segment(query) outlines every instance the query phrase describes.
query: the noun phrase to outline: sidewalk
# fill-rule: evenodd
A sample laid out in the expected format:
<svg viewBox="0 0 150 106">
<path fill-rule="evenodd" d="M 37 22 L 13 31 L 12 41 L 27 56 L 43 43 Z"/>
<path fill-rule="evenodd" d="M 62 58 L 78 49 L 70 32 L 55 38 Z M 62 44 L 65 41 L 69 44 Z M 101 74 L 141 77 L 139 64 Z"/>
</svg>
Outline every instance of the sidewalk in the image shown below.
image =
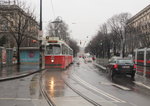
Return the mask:
<svg viewBox="0 0 150 106">
<path fill-rule="evenodd" d="M 18 65 L 7 66 L 0 68 L 0 81 L 2 81 L 14 79 L 24 77 L 40 71 L 42 70 L 39 69 L 39 65 L 35 65 L 31 64 L 32 65 L 20 65 L 20 67 L 16 66 Z"/>
<path fill-rule="evenodd" d="M 141 76 L 137 74 L 135 74 L 135 80 L 133 81 L 136 85 L 141 86 L 150 90 L 150 78 L 148 78 Z M 94 64 L 98 67 L 104 70 L 106 70 L 106 66 L 108 63 L 108 59 L 103 59 L 97 58 Z"/>
</svg>

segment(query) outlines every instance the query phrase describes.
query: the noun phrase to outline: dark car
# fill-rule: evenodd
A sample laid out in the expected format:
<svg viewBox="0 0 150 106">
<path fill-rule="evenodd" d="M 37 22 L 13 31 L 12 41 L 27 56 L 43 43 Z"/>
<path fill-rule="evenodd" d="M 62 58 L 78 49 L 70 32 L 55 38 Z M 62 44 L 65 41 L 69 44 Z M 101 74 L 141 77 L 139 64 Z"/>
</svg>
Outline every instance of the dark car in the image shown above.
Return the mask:
<svg viewBox="0 0 150 106">
<path fill-rule="evenodd" d="M 135 74 L 135 72 L 136 68 L 135 70 L 136 67 L 132 60 L 130 59 L 119 58 L 115 58 L 110 60 L 108 65 L 107 66 L 107 70 L 110 74 L 113 79 L 114 75 L 119 74 L 127 74 L 131 75 L 131 78 L 134 78 Z"/>
</svg>

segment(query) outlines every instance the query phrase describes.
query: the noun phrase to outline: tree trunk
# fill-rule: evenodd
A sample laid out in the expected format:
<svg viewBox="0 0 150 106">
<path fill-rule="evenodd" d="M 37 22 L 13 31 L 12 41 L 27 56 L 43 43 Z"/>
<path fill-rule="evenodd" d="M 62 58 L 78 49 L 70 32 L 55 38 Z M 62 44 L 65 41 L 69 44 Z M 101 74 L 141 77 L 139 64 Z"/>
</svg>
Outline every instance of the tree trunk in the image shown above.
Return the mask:
<svg viewBox="0 0 150 106">
<path fill-rule="evenodd" d="M 124 59 L 125 55 L 125 44 L 123 44 L 122 52 L 122 56 Z"/>
<path fill-rule="evenodd" d="M 116 43 L 114 41 L 114 43 L 113 47 L 114 45 L 113 50 L 115 56 L 116 54 Z"/>
<path fill-rule="evenodd" d="M 20 65 L 20 45 L 18 45 L 17 50 L 17 65 Z"/>
<path fill-rule="evenodd" d="M 110 43 L 108 43 L 107 46 L 107 57 L 109 60 L 110 56 Z"/>
</svg>

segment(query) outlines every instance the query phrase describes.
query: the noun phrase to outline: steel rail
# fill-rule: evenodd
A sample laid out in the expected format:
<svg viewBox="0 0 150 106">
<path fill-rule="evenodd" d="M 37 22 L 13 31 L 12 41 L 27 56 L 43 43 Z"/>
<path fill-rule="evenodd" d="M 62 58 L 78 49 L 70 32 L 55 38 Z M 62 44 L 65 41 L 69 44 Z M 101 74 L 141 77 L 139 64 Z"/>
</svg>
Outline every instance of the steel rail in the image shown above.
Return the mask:
<svg viewBox="0 0 150 106">
<path fill-rule="evenodd" d="M 76 93 L 87 101 L 95 106 L 103 106 L 101 105 L 100 104 L 96 102 L 84 95 L 79 91 L 73 88 L 68 82 L 63 79 L 65 84 L 72 90 Z"/>
<path fill-rule="evenodd" d="M 52 106 L 56 106 L 54 102 L 52 100 L 48 95 L 46 92 L 46 91 L 43 87 L 42 82 L 43 84 L 42 80 L 43 82 L 42 77 L 42 75 L 46 72 L 42 72 L 44 73 L 41 73 L 39 84 L 40 86 L 40 90 L 42 94 L 46 100 L 49 105 Z"/>
</svg>

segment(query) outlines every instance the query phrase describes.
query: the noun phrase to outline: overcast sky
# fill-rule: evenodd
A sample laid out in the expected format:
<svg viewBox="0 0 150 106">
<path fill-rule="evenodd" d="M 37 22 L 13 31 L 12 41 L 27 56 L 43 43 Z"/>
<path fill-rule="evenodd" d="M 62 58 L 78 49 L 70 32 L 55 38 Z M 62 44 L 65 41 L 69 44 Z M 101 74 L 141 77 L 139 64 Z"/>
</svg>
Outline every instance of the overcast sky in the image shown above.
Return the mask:
<svg viewBox="0 0 150 106">
<path fill-rule="evenodd" d="M 53 20 L 58 16 L 61 16 L 64 21 L 69 25 L 69 29 L 71 33 L 71 37 L 74 38 L 79 41 L 85 39 L 83 40 L 89 39 L 96 34 L 97 30 L 98 30 L 100 25 L 105 22 L 114 15 L 117 14 L 124 12 L 128 12 L 134 15 L 141 10 L 150 4 L 150 0 L 43 0 L 43 16 L 44 32 L 46 27 L 47 27 L 48 21 Z M 36 15 L 38 18 L 39 20 L 39 1 L 41 0 L 20 0 L 23 1 L 27 1 L 28 3 L 28 5 L 30 5 L 35 9 L 36 13 Z M 52 2 L 53 4 L 53 9 L 52 6 Z M 88 35 L 88 39 L 87 37 Z"/>
</svg>

